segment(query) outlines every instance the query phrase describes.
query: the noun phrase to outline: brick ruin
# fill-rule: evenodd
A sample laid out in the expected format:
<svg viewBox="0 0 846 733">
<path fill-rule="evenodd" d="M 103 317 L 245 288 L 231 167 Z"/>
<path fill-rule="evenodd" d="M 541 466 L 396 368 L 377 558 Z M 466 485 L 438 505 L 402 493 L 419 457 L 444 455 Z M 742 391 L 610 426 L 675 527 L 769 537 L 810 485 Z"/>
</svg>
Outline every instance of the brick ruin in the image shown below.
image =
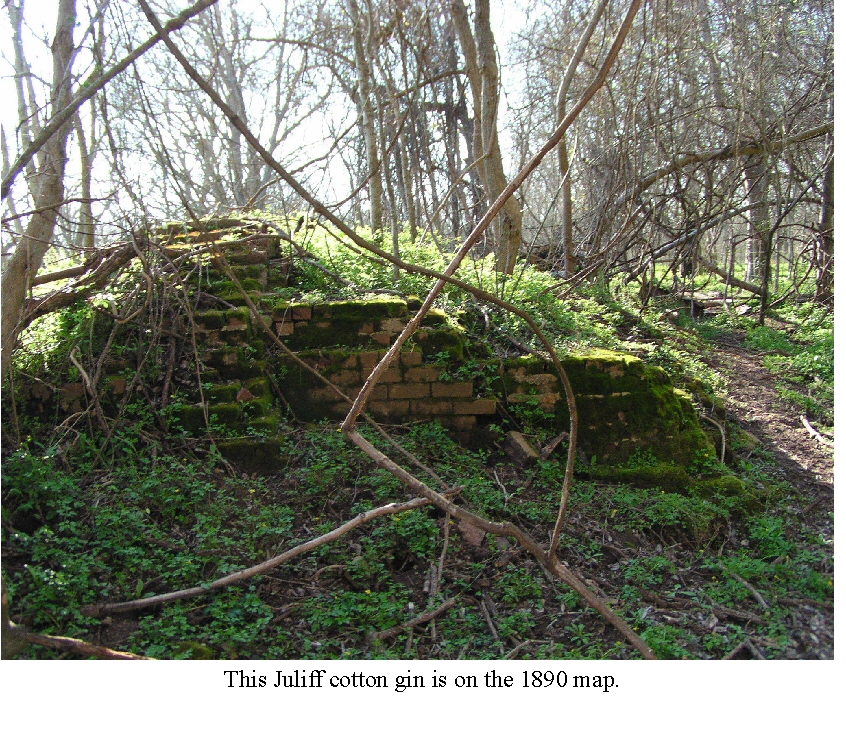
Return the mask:
<svg viewBox="0 0 846 733">
<path fill-rule="evenodd" d="M 201 269 L 200 288 L 210 296 L 193 315 L 193 330 L 199 353 L 201 384 L 195 389 L 175 391 L 175 427 L 200 438 L 210 432 L 223 456 L 250 470 L 271 471 L 279 468 L 280 428 L 289 416 L 301 421 L 340 420 L 349 406 L 334 390 L 277 348 L 260 325 L 254 322 L 243 298 L 212 257 L 206 270 Z M 559 431 L 567 429 L 569 419 L 561 385 L 550 364 L 534 357 L 498 359 L 482 344 L 471 342 L 466 331 L 444 311 L 432 310 L 376 387 L 366 408 L 374 419 L 390 423 L 438 421 L 465 445 L 492 441 L 491 424 L 510 430 L 531 421 Z M 279 297 L 289 275 L 276 237 L 248 231 L 247 242 L 224 244 L 230 266 L 274 333 L 299 357 L 352 399 L 421 303 L 418 296 L 376 295 L 336 302 L 301 302 Z M 715 449 L 700 427 L 689 394 L 673 388 L 664 372 L 632 356 L 604 351 L 564 356 L 563 362 L 576 394 L 580 422 L 579 446 L 584 459 L 600 463 L 622 463 L 639 448 L 650 449 L 659 459 L 684 464 Z M 27 399 L 38 413 L 53 408 L 64 414 L 83 410 L 88 396 L 82 382 L 67 383 L 53 391 L 37 380 L 25 386 Z M 131 359 L 109 359 L 100 385 L 106 402 L 122 397 L 132 370 Z M 169 233 L 169 254 L 191 264 L 191 248 L 217 237 L 213 232 Z"/>
</svg>

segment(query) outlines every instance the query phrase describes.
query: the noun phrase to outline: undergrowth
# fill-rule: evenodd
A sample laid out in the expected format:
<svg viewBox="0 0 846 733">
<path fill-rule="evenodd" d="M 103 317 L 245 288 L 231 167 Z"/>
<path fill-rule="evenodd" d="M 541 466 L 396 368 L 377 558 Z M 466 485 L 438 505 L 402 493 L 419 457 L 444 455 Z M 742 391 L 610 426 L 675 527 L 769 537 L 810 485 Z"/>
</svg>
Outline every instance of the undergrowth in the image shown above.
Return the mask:
<svg viewBox="0 0 846 733">
<path fill-rule="evenodd" d="M 402 484 L 348 443 L 334 425 L 281 425 L 280 471 L 265 477 L 234 472 L 207 443 L 165 429 L 169 422 L 140 398 L 130 400 L 106 445 L 92 422 L 76 422 L 56 432 L 52 416 L 17 415 L 21 443 L 3 461 L 3 577 L 14 620 L 39 632 L 79 637 L 159 658 L 428 658 L 628 659 L 633 653 L 569 587 L 549 582 L 535 561 L 510 540 L 478 535 L 430 507 L 383 517 L 262 576 L 196 598 L 98 619 L 86 612 L 93 607 L 205 584 L 312 539 L 369 509 L 410 498 Z M 792 614 L 797 606 L 826 610 L 833 601 L 832 539 L 795 520 L 810 502 L 777 472 L 772 458 L 757 447 L 732 466 L 741 483 L 756 487 L 755 505 L 732 493 L 598 479 L 585 470 L 573 486 L 560 553 L 665 658 L 720 658 L 753 636 L 766 657 L 807 656 L 811 651 Z M 679 386 L 696 380 L 713 394 L 726 388 L 722 377 L 708 368 L 701 354 L 728 334 L 744 333 L 747 347 L 765 353 L 765 363 L 779 375 L 784 395 L 826 426 L 833 417 L 833 321 L 808 305 L 778 309 L 781 327 L 756 327 L 752 320 L 730 312 L 703 324 L 676 313 L 670 300 L 642 307 L 633 286 L 587 284 L 560 300 L 558 279 L 530 267 L 503 279 L 484 258 L 464 264 L 458 275 L 529 310 L 562 352 L 599 346 L 626 351 L 665 368 Z M 566 467 L 558 453 L 526 470 L 507 461 L 500 449 L 501 429 L 483 452 L 463 449 L 437 424 L 423 423 L 396 430 L 396 438 L 458 491 L 458 501 L 491 520 L 513 522 L 540 539 L 549 536 Z M 391 266 L 357 256 L 320 230 L 307 230 L 306 247 L 355 287 L 343 288 L 316 268 L 303 264 L 300 282 L 284 292 L 292 300 L 317 291 L 323 299 L 382 289 L 422 295 L 430 281 L 402 272 L 395 283 Z M 106 337 L 93 304 L 84 303 L 32 329 L 18 355 L 18 370 L 76 377 L 67 361 L 73 348 L 95 355 Z M 515 341 L 537 348 L 534 336 L 514 317 L 447 285 L 438 304 L 501 355 L 513 353 Z M 440 270 L 455 242 L 414 243 L 403 234 L 401 255 Z M 397 627 L 452 598 L 457 603 L 424 626 L 403 629 L 380 641 L 372 634 Z M 156 384 L 167 384 L 164 350 L 154 343 L 145 365 Z M 638 453 L 624 469 L 659 470 L 647 453 Z M 26 656 L 51 659 L 59 653 L 30 645 Z M 390 451 L 377 435 L 367 433 L 379 449 Z M 711 475 L 728 469 L 702 466 Z"/>
</svg>

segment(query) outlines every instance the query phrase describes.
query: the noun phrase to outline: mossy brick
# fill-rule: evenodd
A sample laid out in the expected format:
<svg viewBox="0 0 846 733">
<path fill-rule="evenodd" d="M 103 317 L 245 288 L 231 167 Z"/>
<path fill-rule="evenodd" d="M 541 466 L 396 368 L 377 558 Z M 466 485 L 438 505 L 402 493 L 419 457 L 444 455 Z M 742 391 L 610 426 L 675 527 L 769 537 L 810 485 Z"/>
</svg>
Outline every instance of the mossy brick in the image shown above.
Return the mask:
<svg viewBox="0 0 846 733">
<path fill-rule="evenodd" d="M 274 410 L 273 400 L 269 397 L 264 397 L 245 401 L 241 403 L 243 415 L 249 418 L 254 418 L 263 417 L 271 414 Z"/>
<path fill-rule="evenodd" d="M 267 377 L 258 377 L 247 380 L 243 385 L 250 393 L 259 398 L 264 397 L 269 397 L 271 394 L 270 384 Z"/>
<path fill-rule="evenodd" d="M 430 358 L 446 354 L 452 361 L 459 362 L 464 359 L 466 346 L 466 332 L 458 327 L 434 329 L 426 329 L 422 328 L 415 332 L 412 338 L 420 345 L 425 358 Z"/>
<path fill-rule="evenodd" d="M 244 330 L 251 322 L 251 312 L 248 306 L 241 306 L 231 310 L 224 311 L 226 322 L 223 327 L 224 329 L 235 330 Z"/>
<path fill-rule="evenodd" d="M 398 334 L 404 330 L 407 324 L 407 320 L 398 318 L 391 318 L 387 319 L 382 319 L 379 321 L 378 330 L 380 331 L 389 333 L 393 335 Z"/>
<path fill-rule="evenodd" d="M 670 464 L 662 463 L 655 466 L 633 467 L 605 466 L 593 467 L 589 472 L 590 478 L 611 482 L 625 483 L 639 488 L 658 489 L 675 493 L 682 493 L 690 486 L 692 479 L 685 469 L 681 466 Z"/>
<path fill-rule="evenodd" d="M 249 439 L 230 439 L 218 440 L 216 444 L 219 451 L 223 457 L 244 471 L 265 474 L 274 473 L 284 468 L 285 462 L 281 456 L 281 448 L 284 443 L 284 438 L 276 437 L 261 440 Z"/>
<path fill-rule="evenodd" d="M 253 279 L 261 282 L 266 280 L 267 268 L 261 264 L 241 264 L 231 268 L 236 277 L 243 282 L 244 279 Z"/>
<path fill-rule="evenodd" d="M 223 379 L 232 380 L 245 380 L 251 378 L 263 376 L 267 368 L 266 362 L 262 360 L 256 360 L 243 358 L 233 365 L 226 365 L 218 367 L 220 375 Z"/>
<path fill-rule="evenodd" d="M 120 396 L 126 393 L 127 386 L 127 381 L 126 377 L 115 375 L 108 375 L 103 381 L 104 390 L 111 396 Z"/>
<path fill-rule="evenodd" d="M 194 319 L 197 325 L 208 330 L 221 330 L 227 322 L 228 311 L 208 310 L 195 312 Z"/>
<path fill-rule="evenodd" d="M 427 312 L 422 321 L 422 325 L 428 327 L 435 326 L 439 326 L 447 323 L 448 317 L 446 312 L 437 308 L 432 308 Z"/>
<path fill-rule="evenodd" d="M 407 307 L 409 311 L 417 311 L 421 308 L 423 303 L 423 299 L 416 295 L 406 295 L 406 301 Z"/>
<path fill-rule="evenodd" d="M 269 434 L 271 434 L 277 431 L 281 422 L 281 419 L 278 414 L 270 414 L 250 420 L 248 423 L 248 427 L 253 430 Z"/>
<path fill-rule="evenodd" d="M 431 388 L 432 396 L 436 398 L 472 398 L 474 394 L 473 384 L 471 382 L 451 383 L 436 382 L 431 384 Z"/>
<path fill-rule="evenodd" d="M 389 399 L 418 399 L 427 398 L 431 395 L 429 383 L 399 383 L 390 385 L 389 394 Z"/>
<path fill-rule="evenodd" d="M 210 423 L 217 422 L 218 425 L 232 426 L 236 425 L 240 420 L 242 412 L 239 404 L 235 402 L 221 403 L 207 406 Z"/>
<path fill-rule="evenodd" d="M 267 349 L 267 345 L 263 339 L 259 338 L 256 338 L 249 341 L 247 345 L 250 351 L 251 358 L 262 358 L 266 355 Z"/>
<path fill-rule="evenodd" d="M 389 297 L 371 300 L 355 300 L 326 303 L 332 319 L 357 322 L 372 321 L 384 319 L 408 317 L 408 307 L 406 301 L 397 297 Z"/>
<path fill-rule="evenodd" d="M 423 355 L 419 350 L 417 351 L 405 352 L 401 352 L 400 357 L 400 363 L 404 366 L 409 367 L 422 365 Z"/>
<path fill-rule="evenodd" d="M 245 354 L 242 348 L 234 346 L 230 346 L 222 348 L 208 351 L 203 355 L 203 361 L 208 364 L 220 370 L 237 365 L 245 359 Z"/>
<path fill-rule="evenodd" d="M 236 397 L 241 387 L 240 383 L 237 382 L 228 384 L 217 384 L 212 386 L 208 391 L 209 401 L 216 404 L 236 401 Z"/>
<path fill-rule="evenodd" d="M 269 307 L 272 316 L 274 320 L 283 320 L 288 319 L 292 320 L 292 314 L 294 303 L 287 299 L 277 299 Z"/>
<path fill-rule="evenodd" d="M 370 372 L 381 359 L 385 352 L 377 351 L 363 351 L 358 354 L 360 364 L 363 371 Z"/>
<path fill-rule="evenodd" d="M 441 417 L 439 421 L 447 427 L 463 433 L 471 433 L 477 428 L 477 418 L 474 416 L 453 416 L 447 418 Z"/>
<path fill-rule="evenodd" d="M 192 435 L 200 435 L 205 432 L 206 428 L 205 416 L 203 407 L 199 405 L 180 405 L 174 412 L 177 424 Z"/>
</svg>

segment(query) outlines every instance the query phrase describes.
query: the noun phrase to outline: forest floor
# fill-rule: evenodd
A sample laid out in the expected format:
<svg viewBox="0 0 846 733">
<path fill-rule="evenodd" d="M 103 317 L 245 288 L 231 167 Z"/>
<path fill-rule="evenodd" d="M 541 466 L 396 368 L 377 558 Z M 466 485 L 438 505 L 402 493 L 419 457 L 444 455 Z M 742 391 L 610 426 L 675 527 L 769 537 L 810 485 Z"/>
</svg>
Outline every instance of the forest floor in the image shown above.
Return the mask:
<svg viewBox="0 0 846 733">
<path fill-rule="evenodd" d="M 771 456 L 778 471 L 796 490 L 807 503 L 797 512 L 796 520 L 826 541 L 834 543 L 834 449 L 814 438 L 802 422 L 800 409 L 783 399 L 776 388 L 777 375 L 763 365 L 760 355 L 750 351 L 744 345 L 745 333 L 725 332 L 713 343 L 716 347 L 706 358 L 709 364 L 727 378 L 728 386 L 725 402 L 728 419 L 753 435 Z M 834 655 L 834 609 L 800 602 L 792 614 L 792 631 L 806 643 L 806 658 L 832 659 Z"/>
<path fill-rule="evenodd" d="M 4 457 L 3 557 L 6 589 L 12 597 L 13 620 L 41 633 L 59 634 L 158 658 L 275 659 L 626 659 L 638 656 L 596 612 L 585 608 L 575 592 L 545 576 L 535 561 L 514 542 L 453 522 L 432 506 L 379 519 L 249 581 L 176 603 L 93 618 L 83 609 L 204 584 L 311 540 L 372 508 L 407 499 L 407 489 L 344 439 L 334 424 L 287 424 L 281 453 L 286 469 L 265 477 L 234 472 L 193 441 L 171 441 L 165 453 L 150 422 L 143 431 L 136 421 L 117 434 L 103 466 L 96 451 L 81 441 L 72 461 L 25 450 Z M 773 367 L 774 342 L 789 333 L 775 322 L 763 348 L 745 332 L 707 321 L 687 324 L 675 336 L 692 344 L 686 349 L 721 375 L 730 437 L 725 466 L 712 461 L 702 469 L 739 478 L 753 496 L 704 496 L 668 485 L 630 484 L 601 477 L 582 462 L 573 486 L 559 556 L 664 659 L 830 659 L 834 657 L 833 450 L 812 437 L 802 422 L 803 408 L 785 399 L 785 390 L 811 390 L 813 383 L 786 382 L 791 375 Z M 554 522 L 565 464 L 560 450 L 533 467 L 520 467 L 495 444 L 478 453 L 458 447 L 439 425 L 425 422 L 390 428 L 396 439 L 460 492 L 457 499 L 494 520 L 511 521 L 542 542 Z M 806 338 L 781 345 L 806 355 L 815 345 Z M 657 468 L 649 455 L 640 455 L 628 468 Z M 30 646 L 28 656 L 54 658 L 58 653 Z"/>
</svg>

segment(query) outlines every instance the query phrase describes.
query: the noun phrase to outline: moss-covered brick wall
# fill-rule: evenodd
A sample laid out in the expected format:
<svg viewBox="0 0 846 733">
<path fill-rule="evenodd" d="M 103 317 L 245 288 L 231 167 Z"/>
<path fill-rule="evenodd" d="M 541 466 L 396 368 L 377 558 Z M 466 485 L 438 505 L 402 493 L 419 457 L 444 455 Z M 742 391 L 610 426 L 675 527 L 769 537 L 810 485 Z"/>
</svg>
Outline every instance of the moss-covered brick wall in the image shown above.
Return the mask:
<svg viewBox="0 0 846 733">
<path fill-rule="evenodd" d="M 226 219 L 209 221 L 197 228 L 174 224 L 160 229 L 169 254 L 192 268 L 200 261 L 201 281 L 206 307 L 195 312 L 193 332 L 200 356 L 200 385 L 179 388 L 172 398 L 172 426 L 198 436 L 213 434 L 220 451 L 251 470 L 275 470 L 279 427 L 288 411 L 298 420 L 342 419 L 350 405 L 341 395 L 354 398 L 373 368 L 422 304 L 418 297 L 378 296 L 354 300 L 314 303 L 288 301 L 272 291 L 288 276 L 279 263 L 279 239 L 248 223 Z M 374 389 L 367 407 L 374 418 L 388 422 L 439 421 L 464 441 L 477 442 L 490 432 L 480 429 L 502 420 L 505 412 L 527 428 L 542 426 L 560 431 L 569 428 L 567 404 L 554 367 L 534 357 L 498 360 L 478 348 L 469 349 L 465 331 L 443 311 L 433 309 Z M 689 395 L 673 388 L 664 372 L 631 356 L 604 351 L 562 357 L 576 396 L 579 420 L 579 448 L 587 458 L 601 464 L 624 463 L 638 448 L 650 450 L 658 459 L 685 465 L 713 453 L 713 445 L 700 427 Z M 29 411 L 42 415 L 81 412 L 90 400 L 81 382 L 50 387 L 41 380 L 25 385 Z M 108 360 L 101 386 L 101 402 L 107 413 L 125 396 L 136 360 L 123 357 Z M 223 250 L 241 284 L 261 310 L 265 323 L 256 323 L 237 288 L 222 275 L 218 252 Z M 298 357 L 328 378 L 328 385 L 279 350 L 262 325 L 269 327 Z M 241 241 L 219 241 L 223 230 Z M 214 241 L 219 250 L 196 245 Z"/>
<path fill-rule="evenodd" d="M 572 385 L 577 404 L 579 447 L 588 459 L 601 463 L 623 463 L 639 449 L 649 449 L 658 459 L 686 465 L 715 454 L 713 444 L 701 428 L 689 395 L 672 387 L 664 370 L 646 364 L 636 357 L 609 351 L 595 351 L 562 356 L 562 364 Z M 516 413 L 541 421 L 545 419 L 557 429 L 565 430 L 569 424 L 569 411 L 563 390 L 552 365 L 534 357 L 498 361 L 496 378 L 490 383 L 498 397 Z"/>
</svg>

